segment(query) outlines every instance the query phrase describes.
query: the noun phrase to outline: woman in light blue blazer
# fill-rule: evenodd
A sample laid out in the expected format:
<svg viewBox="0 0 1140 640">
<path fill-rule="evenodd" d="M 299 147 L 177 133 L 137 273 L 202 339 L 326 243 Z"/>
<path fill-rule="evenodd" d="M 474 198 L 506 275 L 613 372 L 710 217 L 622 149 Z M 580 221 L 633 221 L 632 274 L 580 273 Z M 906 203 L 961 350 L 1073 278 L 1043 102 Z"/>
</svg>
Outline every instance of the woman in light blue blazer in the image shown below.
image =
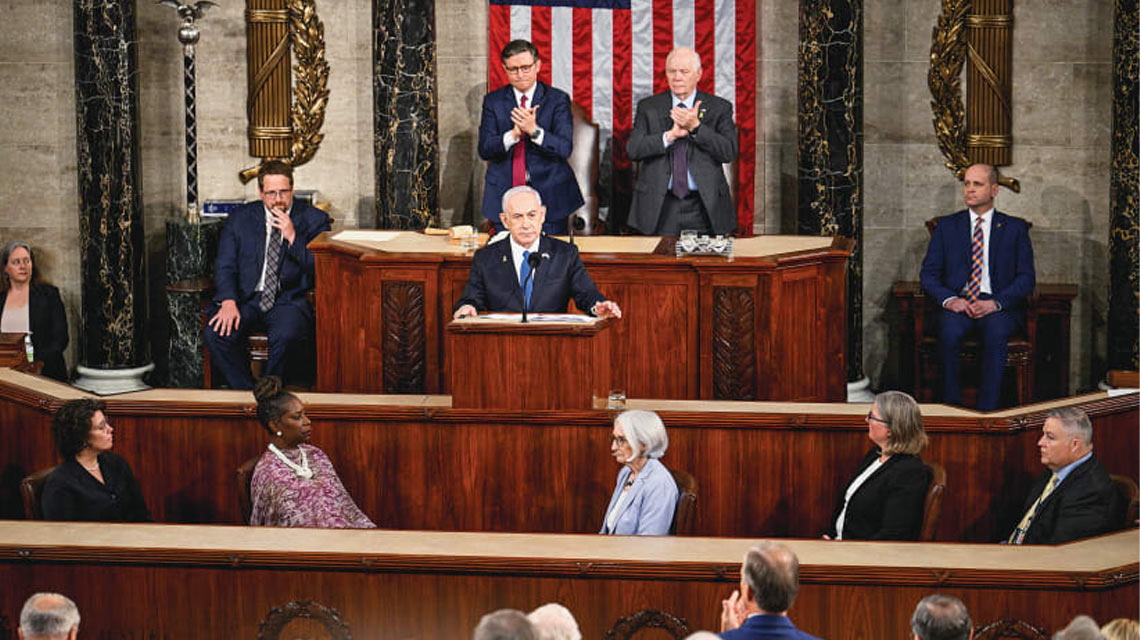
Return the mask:
<svg viewBox="0 0 1140 640">
<path fill-rule="evenodd" d="M 651 411 L 627 410 L 618 415 L 614 422 L 611 439 L 611 452 L 617 462 L 622 465 L 603 523 L 600 533 L 619 535 L 668 535 L 679 496 L 678 488 L 670 471 L 658 460 L 668 448 L 668 437 L 663 423 L 657 414 Z"/>
</svg>

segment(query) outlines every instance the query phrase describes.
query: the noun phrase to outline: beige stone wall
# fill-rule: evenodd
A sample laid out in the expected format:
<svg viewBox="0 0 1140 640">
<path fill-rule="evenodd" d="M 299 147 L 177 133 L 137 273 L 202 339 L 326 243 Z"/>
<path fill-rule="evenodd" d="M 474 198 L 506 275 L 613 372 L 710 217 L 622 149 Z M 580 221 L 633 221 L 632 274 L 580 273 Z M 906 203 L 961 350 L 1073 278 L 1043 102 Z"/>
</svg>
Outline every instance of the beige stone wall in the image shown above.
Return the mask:
<svg viewBox="0 0 1140 640">
<path fill-rule="evenodd" d="M 1100 0 L 1037 0 L 1018 4 L 1016 12 L 1014 120 L 1015 164 L 1005 172 L 1022 180 L 1022 194 L 1001 193 L 999 207 L 1032 220 L 1039 281 L 1080 284 L 1073 327 L 1074 387 L 1091 384 L 1092 354 L 1102 352 L 1106 298 L 1112 5 Z M 886 310 L 892 280 L 915 279 L 925 247 L 924 220 L 960 207 L 959 187 L 944 168 L 933 137 L 926 85 L 930 34 L 940 4 L 935 0 L 865 0 L 865 185 L 865 368 L 877 385 L 882 375 L 890 331 Z M 0 240 L 22 237 L 37 246 L 44 274 L 61 286 L 74 323 L 79 305 L 71 3 L 8 0 L 0 27 L 0 81 L 6 89 L 0 96 Z M 325 143 L 313 161 L 296 172 L 299 188 L 318 188 L 331 203 L 338 227 L 372 223 L 373 182 L 370 2 L 326 2 L 321 5 L 332 71 Z M 436 14 L 442 218 L 445 223 L 478 216 L 483 170 L 476 153 L 477 129 L 486 75 L 486 0 L 437 0 Z M 162 277 L 163 223 L 180 210 L 183 193 L 181 53 L 175 38 L 176 19 L 172 9 L 138 1 L 144 211 L 155 294 Z M 796 2 L 763 0 L 758 11 L 758 129 L 755 200 L 757 232 L 790 232 L 795 212 L 798 8 Z M 236 172 L 253 164 L 245 145 L 245 55 L 244 2 L 225 2 L 204 17 L 198 56 L 200 191 L 202 198 L 256 197 L 255 187 L 238 183 Z"/>
</svg>

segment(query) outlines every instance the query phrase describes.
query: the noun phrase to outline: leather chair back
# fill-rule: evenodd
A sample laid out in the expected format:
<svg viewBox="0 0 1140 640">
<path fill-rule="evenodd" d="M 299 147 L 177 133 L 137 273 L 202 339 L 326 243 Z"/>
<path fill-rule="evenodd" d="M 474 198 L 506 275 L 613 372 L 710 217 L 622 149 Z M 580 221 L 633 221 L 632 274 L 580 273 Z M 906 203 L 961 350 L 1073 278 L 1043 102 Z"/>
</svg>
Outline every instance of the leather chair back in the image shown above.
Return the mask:
<svg viewBox="0 0 1140 640">
<path fill-rule="evenodd" d="M 239 507 L 241 512 L 243 524 L 249 524 L 252 509 L 251 494 L 251 483 L 253 471 L 260 457 L 260 455 L 246 461 L 236 469 L 236 473 Z"/>
<path fill-rule="evenodd" d="M 926 461 L 926 465 L 931 472 L 931 481 L 925 497 L 922 526 L 918 540 L 926 542 L 934 541 L 940 522 L 942 501 L 947 479 L 945 469 L 938 463 Z"/>
<path fill-rule="evenodd" d="M 679 496 L 669 534 L 678 535 L 693 535 L 695 527 L 695 518 L 697 495 L 697 482 L 691 474 L 678 469 L 669 469 L 679 490 Z"/>
<path fill-rule="evenodd" d="M 42 469 L 22 479 L 20 483 L 20 492 L 23 499 L 25 516 L 26 520 L 43 520 L 42 501 L 42 490 L 47 478 L 56 467 Z"/>
<path fill-rule="evenodd" d="M 1115 486 L 1118 496 L 1118 519 L 1114 529 L 1122 529 L 1135 527 L 1140 516 L 1140 489 L 1135 481 L 1126 476 L 1113 474 L 1109 476 Z"/>
</svg>

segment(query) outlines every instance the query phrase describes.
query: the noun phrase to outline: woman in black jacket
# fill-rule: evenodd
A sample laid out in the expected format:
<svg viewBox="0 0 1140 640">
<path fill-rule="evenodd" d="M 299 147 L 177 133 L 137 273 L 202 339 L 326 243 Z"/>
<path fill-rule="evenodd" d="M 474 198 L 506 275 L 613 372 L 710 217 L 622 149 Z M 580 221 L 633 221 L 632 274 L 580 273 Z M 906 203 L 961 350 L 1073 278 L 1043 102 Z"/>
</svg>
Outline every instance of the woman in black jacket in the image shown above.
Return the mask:
<svg viewBox="0 0 1140 640">
<path fill-rule="evenodd" d="M 7 244 L 0 253 L 0 265 L 4 266 L 0 277 L 0 332 L 30 333 L 34 354 L 34 361 L 43 363 L 42 375 L 67 382 L 68 374 L 63 355 L 69 341 L 67 319 L 58 289 L 54 286 L 38 282 L 33 253 L 29 245 L 15 241 Z"/>
<path fill-rule="evenodd" d="M 930 471 L 918 455 L 928 444 L 918 403 L 910 396 L 899 391 L 887 391 L 876 396 L 871 410 L 866 417 L 869 439 L 875 444 L 862 461 L 840 497 L 833 512 L 825 538 L 849 540 L 916 540 L 921 532 L 925 495 L 931 479 Z"/>
</svg>

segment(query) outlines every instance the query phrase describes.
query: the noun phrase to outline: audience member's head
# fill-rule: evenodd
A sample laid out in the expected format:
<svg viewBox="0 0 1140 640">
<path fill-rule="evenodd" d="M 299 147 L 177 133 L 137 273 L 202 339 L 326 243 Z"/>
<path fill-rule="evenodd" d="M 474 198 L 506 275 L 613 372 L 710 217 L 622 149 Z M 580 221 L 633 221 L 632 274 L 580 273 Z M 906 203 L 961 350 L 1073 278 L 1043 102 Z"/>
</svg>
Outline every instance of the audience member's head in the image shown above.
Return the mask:
<svg viewBox="0 0 1140 640">
<path fill-rule="evenodd" d="M 874 405 L 887 430 L 886 444 L 882 446 L 883 453 L 896 454 L 918 454 L 928 445 L 928 438 L 924 429 L 924 424 L 918 403 L 909 395 L 900 391 L 885 391 L 875 396 Z"/>
<path fill-rule="evenodd" d="M 513 609 L 500 609 L 483 616 L 473 634 L 473 640 L 537 640 L 534 628 L 527 616 L 520 611 Z"/>
<path fill-rule="evenodd" d="M 1092 424 L 1084 410 L 1073 407 L 1063 407 L 1049 412 L 1042 428 L 1042 435 L 1038 442 L 1042 464 L 1054 472 L 1080 459 L 1092 450 Z"/>
<path fill-rule="evenodd" d="M 562 605 L 557 603 L 547 603 L 530 612 L 527 616 L 534 628 L 536 640 L 581 640 L 582 636 L 577 623 L 570 611 Z"/>
<path fill-rule="evenodd" d="M 62 405 L 53 418 L 52 425 L 52 434 L 59 454 L 63 460 L 72 458 L 87 446 L 90 439 L 92 430 L 95 426 L 93 419 L 96 414 L 105 410 L 105 404 L 100 400 L 92 398 L 81 398 L 66 402 Z"/>
<path fill-rule="evenodd" d="M 686 637 L 685 640 L 719 640 L 720 636 L 708 631 L 697 631 Z"/>
<path fill-rule="evenodd" d="M 792 606 L 798 591 L 798 559 L 792 551 L 782 544 L 763 540 L 746 553 L 741 571 L 741 597 L 746 595 L 762 613 L 777 614 L 785 612 Z"/>
<path fill-rule="evenodd" d="M 615 418 L 615 436 L 617 431 L 621 431 L 631 450 L 630 460 L 635 460 L 642 456 L 653 459 L 662 457 L 668 449 L 669 443 L 667 432 L 664 424 L 660 417 L 654 411 L 640 410 L 625 410 Z"/>
<path fill-rule="evenodd" d="M 18 634 L 21 640 L 72 640 L 76 638 L 80 621 L 80 615 L 75 603 L 65 596 L 55 593 L 36 593 L 26 601 L 21 612 Z"/>
<path fill-rule="evenodd" d="M 256 382 L 253 393 L 257 403 L 257 415 L 260 423 L 271 435 L 275 435 L 276 429 L 271 425 L 279 420 L 290 408 L 294 401 L 300 401 L 297 397 L 283 388 L 282 381 L 277 376 L 264 376 Z"/>
<path fill-rule="evenodd" d="M 6 244 L 0 252 L 0 291 L 6 291 L 14 285 L 20 286 L 37 283 L 37 272 L 35 267 L 34 254 L 31 247 L 26 243 L 18 241 L 13 241 Z"/>
<path fill-rule="evenodd" d="M 934 594 L 924 598 L 919 602 L 911 619 L 911 627 L 916 640 L 969 640 L 973 635 L 972 622 L 966 607 L 959 599 L 948 595 Z"/>
<path fill-rule="evenodd" d="M 1073 619 L 1068 626 L 1053 635 L 1053 640 L 1105 640 L 1101 632 L 1099 627 L 1091 617 L 1085 615 L 1081 615 Z"/>
<path fill-rule="evenodd" d="M 1106 640 L 1140 640 L 1140 621 L 1132 619 L 1118 618 L 1109 622 L 1101 628 L 1101 632 L 1104 636 Z"/>
</svg>

